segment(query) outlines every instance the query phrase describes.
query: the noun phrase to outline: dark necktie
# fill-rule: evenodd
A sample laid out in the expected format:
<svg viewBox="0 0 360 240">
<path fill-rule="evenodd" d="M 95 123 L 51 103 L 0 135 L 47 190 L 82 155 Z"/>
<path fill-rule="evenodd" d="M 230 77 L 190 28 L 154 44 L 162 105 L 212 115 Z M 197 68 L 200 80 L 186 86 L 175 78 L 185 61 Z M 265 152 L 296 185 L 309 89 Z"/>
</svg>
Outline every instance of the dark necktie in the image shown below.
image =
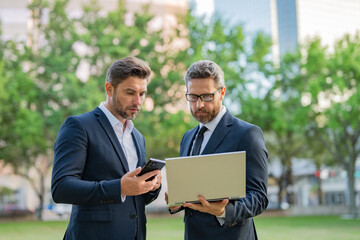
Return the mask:
<svg viewBox="0 0 360 240">
<path fill-rule="evenodd" d="M 203 126 L 198 133 L 198 134 L 195 141 L 192 153 L 191 155 L 199 155 L 200 153 L 201 146 L 203 141 L 204 133 L 207 129 L 205 126 Z"/>
</svg>

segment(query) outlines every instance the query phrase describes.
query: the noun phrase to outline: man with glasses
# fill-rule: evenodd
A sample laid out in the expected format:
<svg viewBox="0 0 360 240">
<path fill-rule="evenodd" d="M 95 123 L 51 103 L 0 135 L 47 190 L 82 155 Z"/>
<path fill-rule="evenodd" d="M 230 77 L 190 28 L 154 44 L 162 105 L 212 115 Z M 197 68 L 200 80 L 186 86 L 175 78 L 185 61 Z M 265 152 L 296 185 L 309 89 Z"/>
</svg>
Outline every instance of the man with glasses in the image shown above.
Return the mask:
<svg viewBox="0 0 360 240">
<path fill-rule="evenodd" d="M 216 63 L 206 60 L 196 62 L 189 67 L 184 78 L 187 89 L 186 98 L 189 103 L 191 114 L 200 123 L 197 127 L 186 132 L 181 142 L 180 151 L 180 156 L 199 155 L 239 151 L 246 151 L 246 197 L 238 200 L 225 200 L 214 202 L 208 202 L 204 197 L 198 196 L 200 203 L 186 203 L 182 206 L 171 207 L 170 212 L 175 213 L 185 209 L 185 240 L 238 239 L 248 240 L 257 239 L 256 231 L 252 217 L 262 213 L 268 205 L 267 192 L 267 160 L 268 156 L 262 132 L 259 127 L 236 118 L 222 104 L 226 90 L 223 71 Z"/>
</svg>

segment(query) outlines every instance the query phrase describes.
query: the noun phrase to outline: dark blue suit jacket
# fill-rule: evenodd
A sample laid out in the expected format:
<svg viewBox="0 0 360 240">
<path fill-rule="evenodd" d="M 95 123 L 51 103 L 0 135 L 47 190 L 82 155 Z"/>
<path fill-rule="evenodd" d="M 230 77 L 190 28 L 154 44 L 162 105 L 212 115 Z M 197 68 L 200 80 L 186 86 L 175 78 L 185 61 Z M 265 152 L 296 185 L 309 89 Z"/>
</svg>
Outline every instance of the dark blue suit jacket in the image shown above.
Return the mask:
<svg viewBox="0 0 360 240">
<path fill-rule="evenodd" d="M 246 197 L 238 200 L 231 200 L 226 207 L 225 223 L 221 226 L 219 222 L 215 216 L 186 208 L 184 217 L 185 225 L 185 240 L 212 240 L 233 239 L 250 240 L 257 239 L 256 232 L 252 217 L 256 216 L 264 211 L 268 205 L 267 192 L 267 182 L 268 178 L 267 165 L 267 161 L 268 155 L 265 146 L 262 132 L 259 127 L 241 120 L 233 116 L 227 111 L 220 121 L 210 138 L 201 155 L 208 154 L 238 151 L 246 151 Z M 194 138 L 198 130 L 199 126 L 185 133 L 181 142 L 180 153 L 181 156 L 189 156 Z"/>
<path fill-rule="evenodd" d="M 141 240 L 146 238 L 146 225 L 145 206 L 156 198 L 160 190 L 135 197 L 127 196 L 125 202 L 121 202 L 121 192 L 120 179 L 129 169 L 125 155 L 113 129 L 105 114 L 98 107 L 91 112 L 67 118 L 60 128 L 54 148 L 54 160 L 52 176 L 52 196 L 55 202 L 73 204 L 70 220 L 64 239 L 84 240 L 99 239 L 134 239 Z M 138 157 L 138 166 L 143 166 L 146 161 L 145 138 L 134 128 L 132 133 Z"/>
</svg>

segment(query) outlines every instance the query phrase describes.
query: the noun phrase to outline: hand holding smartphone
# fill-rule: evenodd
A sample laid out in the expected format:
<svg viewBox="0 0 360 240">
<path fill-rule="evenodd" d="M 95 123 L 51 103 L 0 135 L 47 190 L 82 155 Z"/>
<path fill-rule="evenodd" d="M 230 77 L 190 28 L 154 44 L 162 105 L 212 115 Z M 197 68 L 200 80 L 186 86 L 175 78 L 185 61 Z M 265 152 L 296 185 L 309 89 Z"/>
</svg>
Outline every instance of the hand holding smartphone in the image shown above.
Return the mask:
<svg viewBox="0 0 360 240">
<path fill-rule="evenodd" d="M 151 158 L 149 160 L 142 169 L 138 176 L 140 176 L 146 173 L 156 170 L 160 170 L 165 166 L 165 162 L 166 161 L 157 159 Z M 145 181 L 150 181 L 154 179 L 156 177 L 154 176 L 153 176 L 148 179 Z"/>
</svg>

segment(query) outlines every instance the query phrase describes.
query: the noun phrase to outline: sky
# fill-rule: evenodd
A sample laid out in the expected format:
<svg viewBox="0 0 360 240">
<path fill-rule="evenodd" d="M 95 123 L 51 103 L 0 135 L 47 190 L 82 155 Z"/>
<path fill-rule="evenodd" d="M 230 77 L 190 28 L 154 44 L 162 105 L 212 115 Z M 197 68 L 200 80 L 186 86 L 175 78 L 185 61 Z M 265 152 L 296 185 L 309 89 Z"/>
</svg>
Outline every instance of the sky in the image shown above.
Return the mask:
<svg viewBox="0 0 360 240">
<path fill-rule="evenodd" d="M 207 14 L 212 14 L 214 11 L 214 0 L 194 0 L 196 3 L 196 13 L 200 15 Z"/>
</svg>

